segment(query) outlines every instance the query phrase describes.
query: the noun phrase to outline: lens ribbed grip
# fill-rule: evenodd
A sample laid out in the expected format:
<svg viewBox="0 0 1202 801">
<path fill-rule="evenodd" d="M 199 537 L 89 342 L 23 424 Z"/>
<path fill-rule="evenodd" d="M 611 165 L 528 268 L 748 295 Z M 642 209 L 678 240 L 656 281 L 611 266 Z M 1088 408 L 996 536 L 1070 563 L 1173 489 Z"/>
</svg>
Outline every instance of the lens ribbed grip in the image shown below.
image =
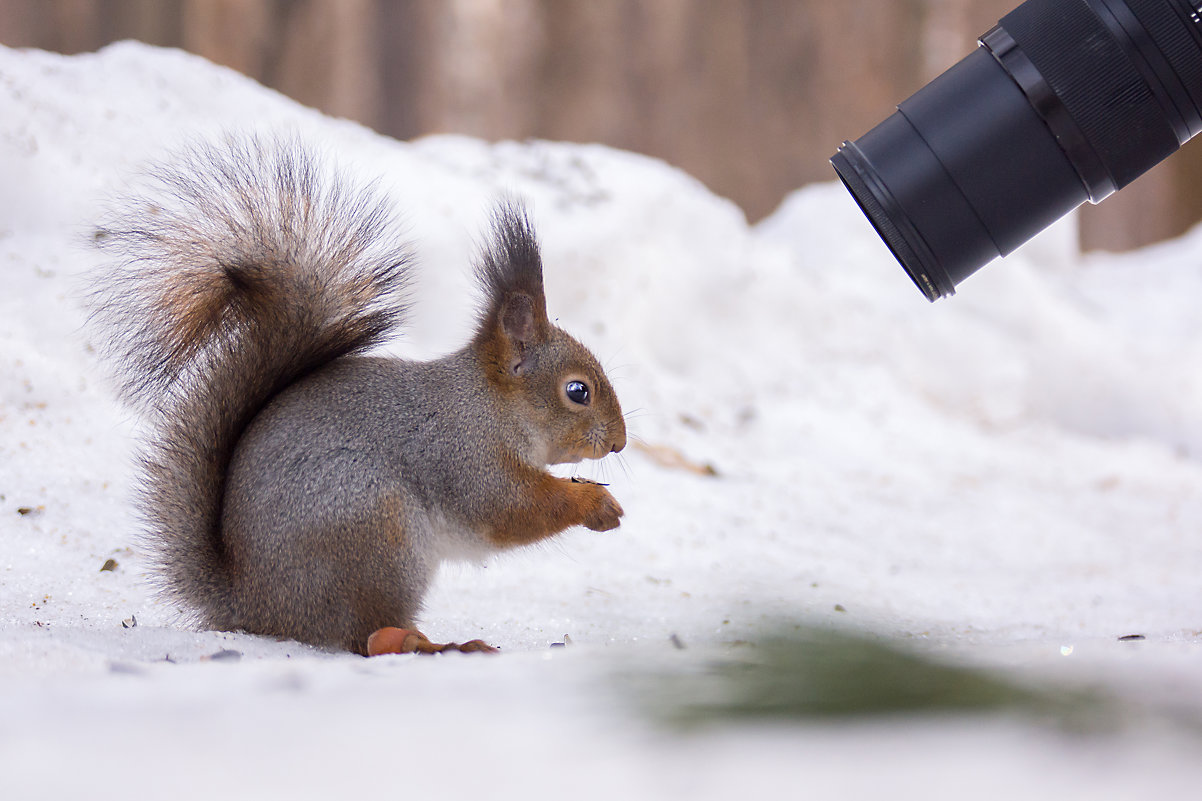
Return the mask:
<svg viewBox="0 0 1202 801">
<path fill-rule="evenodd" d="M 1187 13 L 1174 8 L 1172 3 L 1161 0 L 1126 0 L 1126 4 L 1138 21 L 1142 25 L 1174 72 L 1182 87 L 1189 97 L 1190 106 L 1182 110 L 1191 132 L 1195 133 L 1202 128 L 1202 52 L 1197 38 L 1189 31 Z"/>
<path fill-rule="evenodd" d="M 1165 114 L 1140 73 L 1111 32 L 1084 0 L 1029 0 L 1000 22 L 1046 81 L 1113 178 L 1116 188 L 1121 188 L 1177 149 L 1178 141 Z"/>
</svg>

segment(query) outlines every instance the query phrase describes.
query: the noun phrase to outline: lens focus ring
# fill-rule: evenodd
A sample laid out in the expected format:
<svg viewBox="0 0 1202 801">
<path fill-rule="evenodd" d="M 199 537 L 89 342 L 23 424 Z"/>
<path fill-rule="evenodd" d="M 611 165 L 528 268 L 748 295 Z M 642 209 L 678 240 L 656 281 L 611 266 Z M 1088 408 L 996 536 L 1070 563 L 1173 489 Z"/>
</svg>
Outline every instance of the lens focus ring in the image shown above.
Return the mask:
<svg viewBox="0 0 1202 801">
<path fill-rule="evenodd" d="M 1126 4 L 1133 16 L 1146 31 L 1156 50 L 1169 66 L 1169 74 L 1164 81 L 1184 119 L 1188 138 L 1202 132 L 1202 33 L 1199 29 L 1197 7 L 1200 3 L 1171 3 L 1164 0 L 1126 0 Z M 1179 136 L 1180 145 L 1186 140 Z"/>
<path fill-rule="evenodd" d="M 1099 200 L 1111 191 L 1127 185 L 1148 168 L 1174 152 L 1180 145 L 1166 114 L 1120 42 L 1092 10 L 1086 0 L 1030 0 L 1002 19 L 1000 24 L 1029 59 L 1081 131 L 1097 159 L 1109 174 L 1111 186 L 1088 186 L 1092 199 Z"/>
</svg>

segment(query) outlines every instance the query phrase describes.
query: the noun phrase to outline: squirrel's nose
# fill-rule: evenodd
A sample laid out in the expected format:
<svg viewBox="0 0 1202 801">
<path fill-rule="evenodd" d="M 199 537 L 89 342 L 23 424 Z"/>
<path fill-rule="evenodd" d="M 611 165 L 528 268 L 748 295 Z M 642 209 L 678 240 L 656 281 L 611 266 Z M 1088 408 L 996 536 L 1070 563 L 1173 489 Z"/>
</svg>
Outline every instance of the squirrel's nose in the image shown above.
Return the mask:
<svg viewBox="0 0 1202 801">
<path fill-rule="evenodd" d="M 622 451 L 625 447 L 627 442 L 625 430 L 623 426 L 623 430 L 615 437 L 614 443 L 611 449 L 612 454 Z"/>
</svg>

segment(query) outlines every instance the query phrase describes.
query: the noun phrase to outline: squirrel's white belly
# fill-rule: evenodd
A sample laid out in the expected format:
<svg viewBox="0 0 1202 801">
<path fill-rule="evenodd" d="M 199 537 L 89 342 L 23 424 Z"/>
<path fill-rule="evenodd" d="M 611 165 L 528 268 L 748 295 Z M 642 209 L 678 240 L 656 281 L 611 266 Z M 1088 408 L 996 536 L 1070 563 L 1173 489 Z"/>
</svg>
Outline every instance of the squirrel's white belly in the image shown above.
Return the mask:
<svg viewBox="0 0 1202 801">
<path fill-rule="evenodd" d="M 497 547 L 489 542 L 484 535 L 449 519 L 444 515 L 435 513 L 430 515 L 431 533 L 431 544 L 439 561 L 459 561 L 478 562 L 482 561 L 497 551 Z"/>
</svg>

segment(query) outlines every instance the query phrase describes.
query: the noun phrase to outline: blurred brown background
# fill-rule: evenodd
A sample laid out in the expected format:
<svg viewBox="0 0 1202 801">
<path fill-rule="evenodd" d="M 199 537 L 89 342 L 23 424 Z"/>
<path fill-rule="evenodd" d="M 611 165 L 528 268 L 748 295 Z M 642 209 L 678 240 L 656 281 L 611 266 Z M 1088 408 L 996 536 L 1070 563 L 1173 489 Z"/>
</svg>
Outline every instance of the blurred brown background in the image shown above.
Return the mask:
<svg viewBox="0 0 1202 801">
<path fill-rule="evenodd" d="M 401 139 L 437 132 L 465 133 L 493 140 L 536 138 L 603 143 L 656 156 L 684 169 L 742 206 L 753 221 L 771 212 L 786 193 L 806 183 L 835 179 L 826 161 L 843 139 L 858 137 L 892 111 L 896 104 L 972 49 L 978 37 L 1020 0 L 0 0 L 0 44 L 77 53 L 126 37 L 184 49 L 238 70 L 310 106 L 356 120 Z M 1126 249 L 1180 233 L 1202 217 L 1202 148 L 1192 145 L 1101 206 L 1081 214 L 1081 240 L 1087 248 Z"/>
</svg>

